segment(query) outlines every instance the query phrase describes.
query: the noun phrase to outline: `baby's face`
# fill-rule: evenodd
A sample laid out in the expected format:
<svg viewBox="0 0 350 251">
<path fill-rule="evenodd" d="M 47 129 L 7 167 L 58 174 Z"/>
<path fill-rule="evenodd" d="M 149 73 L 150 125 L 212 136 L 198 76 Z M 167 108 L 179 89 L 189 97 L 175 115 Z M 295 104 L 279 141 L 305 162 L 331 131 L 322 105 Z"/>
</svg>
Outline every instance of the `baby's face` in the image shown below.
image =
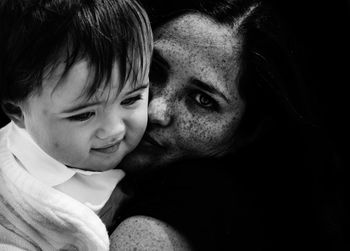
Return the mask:
<svg viewBox="0 0 350 251">
<path fill-rule="evenodd" d="M 38 145 L 48 154 L 65 165 L 86 170 L 103 171 L 114 168 L 122 159 L 128 153 L 138 144 L 145 130 L 147 122 L 148 88 L 148 83 L 139 83 L 133 88 L 130 83 L 126 84 L 119 93 L 120 75 L 118 63 L 115 64 L 110 82 L 112 87 L 105 90 L 97 91 L 89 101 L 80 96 L 89 81 L 92 81 L 94 75 L 90 73 L 87 61 L 80 61 L 74 65 L 65 77 L 61 78 L 63 65 L 59 66 L 49 78 L 44 79 L 42 92 L 29 98 L 21 105 L 24 119 L 24 125 L 26 129 Z M 62 82 L 56 87 L 58 81 Z"/>
</svg>

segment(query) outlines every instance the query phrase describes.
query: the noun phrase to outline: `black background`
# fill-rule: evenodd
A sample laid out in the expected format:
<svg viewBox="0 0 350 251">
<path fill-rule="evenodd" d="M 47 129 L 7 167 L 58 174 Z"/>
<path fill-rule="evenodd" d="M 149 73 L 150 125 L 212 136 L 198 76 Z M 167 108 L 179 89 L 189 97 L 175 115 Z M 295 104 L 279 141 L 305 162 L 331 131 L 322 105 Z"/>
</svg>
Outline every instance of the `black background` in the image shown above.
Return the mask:
<svg viewBox="0 0 350 251">
<path fill-rule="evenodd" d="M 345 147 L 348 143 L 348 125 L 349 107 L 348 86 L 350 83 L 349 72 L 350 74 L 349 53 L 350 41 L 349 37 L 350 33 L 350 1 L 345 0 L 331 1 L 320 1 L 312 0 L 304 1 L 300 0 L 294 1 L 285 1 L 271 0 L 272 5 L 277 8 L 294 38 L 291 42 L 296 48 L 295 52 L 308 92 L 308 96 L 314 112 L 316 121 L 324 127 L 332 143 L 344 162 L 349 148 Z"/>
</svg>

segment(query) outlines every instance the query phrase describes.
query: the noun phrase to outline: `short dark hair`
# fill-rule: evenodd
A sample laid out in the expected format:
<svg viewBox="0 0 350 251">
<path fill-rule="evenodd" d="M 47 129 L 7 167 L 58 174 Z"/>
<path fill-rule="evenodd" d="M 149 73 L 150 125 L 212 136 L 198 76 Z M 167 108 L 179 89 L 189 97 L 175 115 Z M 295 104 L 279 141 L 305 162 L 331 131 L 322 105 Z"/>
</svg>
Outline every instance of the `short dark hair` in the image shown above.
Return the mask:
<svg viewBox="0 0 350 251">
<path fill-rule="evenodd" d="M 51 72 L 60 63 L 65 62 L 65 69 L 62 76 L 66 74 L 77 61 L 86 59 L 94 74 L 94 78 L 83 94 L 89 99 L 98 88 L 109 88 L 109 82 L 114 63 L 117 59 L 120 63 L 121 79 L 121 89 L 127 80 L 134 84 L 145 80 L 148 76 L 153 41 L 152 34 L 148 18 L 145 12 L 136 0 L 1 0 L 0 5 L 0 86 L 1 104 L 8 102 L 18 102 L 24 100 L 31 94 L 41 90 L 43 77 L 46 72 Z"/>
</svg>

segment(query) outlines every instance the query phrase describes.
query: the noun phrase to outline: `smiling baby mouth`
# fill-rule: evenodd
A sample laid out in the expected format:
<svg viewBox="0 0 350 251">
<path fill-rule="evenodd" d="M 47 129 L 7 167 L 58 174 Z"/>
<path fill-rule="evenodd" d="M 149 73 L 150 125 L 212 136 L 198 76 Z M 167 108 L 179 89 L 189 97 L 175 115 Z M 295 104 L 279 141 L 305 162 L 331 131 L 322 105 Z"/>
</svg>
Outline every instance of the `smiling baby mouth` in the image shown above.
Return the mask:
<svg viewBox="0 0 350 251">
<path fill-rule="evenodd" d="M 102 153 L 108 154 L 116 152 L 119 148 L 121 141 L 118 141 L 118 142 L 111 144 L 101 147 L 97 148 L 91 148 L 92 151 Z"/>
</svg>

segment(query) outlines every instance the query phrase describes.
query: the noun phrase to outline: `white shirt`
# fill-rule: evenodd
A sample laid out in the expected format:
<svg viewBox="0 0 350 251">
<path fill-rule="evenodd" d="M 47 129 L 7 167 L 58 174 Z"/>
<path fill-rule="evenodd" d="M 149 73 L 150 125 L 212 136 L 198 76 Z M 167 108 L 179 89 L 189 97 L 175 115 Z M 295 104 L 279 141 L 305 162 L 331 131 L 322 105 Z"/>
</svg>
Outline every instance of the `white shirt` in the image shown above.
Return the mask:
<svg viewBox="0 0 350 251">
<path fill-rule="evenodd" d="M 10 122 L 8 135 L 7 144 L 8 148 L 15 157 L 18 163 L 29 173 L 39 181 L 68 195 L 84 204 L 97 214 L 106 203 L 115 187 L 118 183 L 126 174 L 120 169 L 114 169 L 102 172 L 83 171 L 79 169 L 69 168 L 53 158 L 43 151 L 34 141 L 25 129 L 19 128 L 14 122 Z"/>
</svg>

